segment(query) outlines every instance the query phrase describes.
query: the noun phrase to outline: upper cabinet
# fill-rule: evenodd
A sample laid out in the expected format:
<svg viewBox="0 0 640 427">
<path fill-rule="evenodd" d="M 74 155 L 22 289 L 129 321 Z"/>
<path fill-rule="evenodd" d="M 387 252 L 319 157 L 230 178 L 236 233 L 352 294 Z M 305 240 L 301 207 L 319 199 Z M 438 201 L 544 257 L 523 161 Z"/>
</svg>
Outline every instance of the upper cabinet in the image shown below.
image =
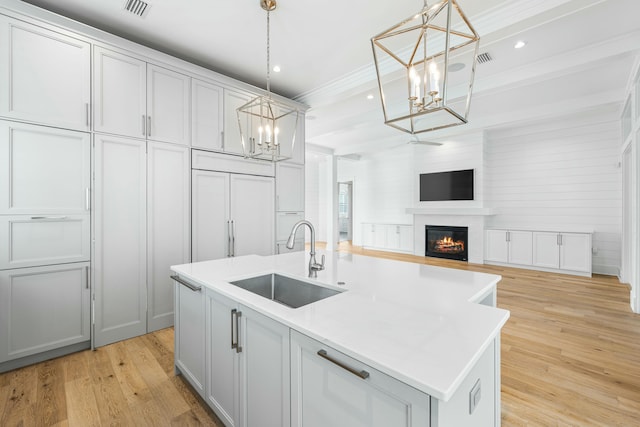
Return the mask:
<svg viewBox="0 0 640 427">
<path fill-rule="evenodd" d="M 96 46 L 94 53 L 94 76 L 95 120 L 94 131 L 141 138 L 157 141 L 189 145 L 190 141 L 190 77 L 146 62 L 139 59 Z"/>
<path fill-rule="evenodd" d="M 242 138 L 239 126 L 239 119 L 236 110 L 251 100 L 253 96 L 247 93 L 225 90 L 224 93 L 224 135 L 222 148 L 225 152 L 237 154 L 243 154 Z M 251 124 L 247 122 L 242 124 L 245 129 L 249 129 Z"/>
<path fill-rule="evenodd" d="M 90 74 L 91 70 L 90 43 L 53 31 L 0 15 L 0 116 L 7 118 L 45 124 L 63 128 L 86 131 L 90 129 Z"/>
<path fill-rule="evenodd" d="M 216 85 L 195 79 L 193 79 L 191 88 L 192 92 L 191 101 L 192 105 L 191 109 L 192 113 L 191 122 L 191 144 L 193 148 L 198 148 L 208 150 L 221 151 L 224 133 L 224 112 L 223 108 L 224 92 L 222 88 Z"/>
</svg>

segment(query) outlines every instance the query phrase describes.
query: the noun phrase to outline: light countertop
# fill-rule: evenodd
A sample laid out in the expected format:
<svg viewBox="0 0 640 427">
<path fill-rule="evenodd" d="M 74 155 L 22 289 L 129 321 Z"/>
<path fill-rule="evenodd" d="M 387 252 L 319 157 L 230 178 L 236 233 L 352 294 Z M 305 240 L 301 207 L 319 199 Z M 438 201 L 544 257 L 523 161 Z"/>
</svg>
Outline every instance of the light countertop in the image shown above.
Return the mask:
<svg viewBox="0 0 640 427">
<path fill-rule="evenodd" d="M 501 276 L 342 253 L 318 251 L 317 259 L 326 254 L 325 270 L 319 271 L 317 279 L 307 279 L 309 254 L 300 252 L 264 257 L 253 255 L 181 265 L 171 267 L 179 276 L 223 294 L 253 309 L 430 395 L 444 401 L 449 399 L 486 348 L 492 343 L 509 316 L 508 311 L 476 303 L 494 291 Z M 303 279 L 345 291 L 340 294 L 294 309 L 279 304 L 228 283 L 235 280 L 274 272 Z"/>
</svg>

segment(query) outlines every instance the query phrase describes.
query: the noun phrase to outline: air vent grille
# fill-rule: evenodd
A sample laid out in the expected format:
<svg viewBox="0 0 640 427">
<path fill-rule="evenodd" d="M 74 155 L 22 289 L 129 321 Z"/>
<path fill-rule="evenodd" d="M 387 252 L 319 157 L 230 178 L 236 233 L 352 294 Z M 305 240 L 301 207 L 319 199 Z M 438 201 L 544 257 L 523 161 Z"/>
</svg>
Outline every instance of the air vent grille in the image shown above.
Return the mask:
<svg viewBox="0 0 640 427">
<path fill-rule="evenodd" d="M 148 12 L 150 8 L 150 4 L 141 0 L 126 0 L 124 7 L 124 9 L 133 14 L 140 17 L 145 17 Z"/>
<path fill-rule="evenodd" d="M 478 55 L 477 59 L 478 63 L 483 64 L 492 61 L 493 59 L 489 53 L 487 52 L 486 52 Z"/>
</svg>

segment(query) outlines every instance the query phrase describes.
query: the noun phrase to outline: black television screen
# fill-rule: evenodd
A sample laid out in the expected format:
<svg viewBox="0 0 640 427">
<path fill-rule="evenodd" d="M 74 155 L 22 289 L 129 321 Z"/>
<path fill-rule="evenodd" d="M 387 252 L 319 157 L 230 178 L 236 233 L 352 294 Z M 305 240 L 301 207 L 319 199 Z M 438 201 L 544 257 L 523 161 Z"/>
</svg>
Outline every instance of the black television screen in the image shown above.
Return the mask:
<svg viewBox="0 0 640 427">
<path fill-rule="evenodd" d="M 467 170 L 452 171 L 444 172 L 420 174 L 420 201 L 438 201 L 461 200 L 474 200 L 474 169 Z"/>
</svg>

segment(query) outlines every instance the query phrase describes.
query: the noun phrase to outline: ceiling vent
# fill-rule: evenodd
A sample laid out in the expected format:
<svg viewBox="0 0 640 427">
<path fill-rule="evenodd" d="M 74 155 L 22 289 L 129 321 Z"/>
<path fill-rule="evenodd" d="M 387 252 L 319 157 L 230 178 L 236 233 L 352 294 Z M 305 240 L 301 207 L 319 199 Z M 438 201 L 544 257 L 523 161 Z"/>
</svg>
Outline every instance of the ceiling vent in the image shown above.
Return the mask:
<svg viewBox="0 0 640 427">
<path fill-rule="evenodd" d="M 486 52 L 478 55 L 477 59 L 478 63 L 483 64 L 492 61 L 493 59 L 489 53 L 487 52 Z"/>
<path fill-rule="evenodd" d="M 140 0 L 126 0 L 124 7 L 124 9 L 133 14 L 140 17 L 145 17 L 150 9 L 150 4 L 144 1 Z"/>
</svg>

